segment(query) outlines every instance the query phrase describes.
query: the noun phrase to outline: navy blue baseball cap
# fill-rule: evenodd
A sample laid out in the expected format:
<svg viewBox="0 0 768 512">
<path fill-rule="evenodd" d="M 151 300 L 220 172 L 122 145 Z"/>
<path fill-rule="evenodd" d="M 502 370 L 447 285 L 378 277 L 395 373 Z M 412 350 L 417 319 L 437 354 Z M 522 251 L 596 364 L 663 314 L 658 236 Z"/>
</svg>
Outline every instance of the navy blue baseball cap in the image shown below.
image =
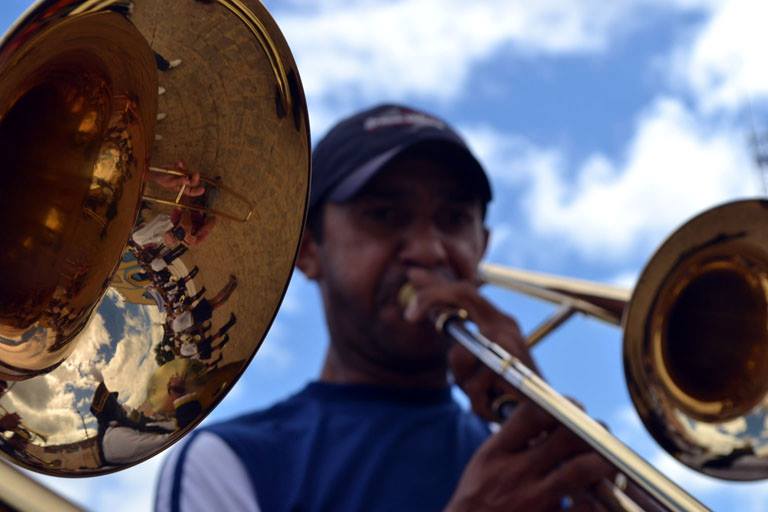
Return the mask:
<svg viewBox="0 0 768 512">
<path fill-rule="evenodd" d="M 448 163 L 446 169 L 464 175 L 476 190 L 479 199 L 486 203 L 492 199 L 490 183 L 484 170 L 463 139 L 444 121 L 430 114 L 405 106 L 385 104 L 357 113 L 341 121 L 326 134 L 315 147 L 312 156 L 312 177 L 310 197 L 310 210 L 326 202 L 340 203 L 353 198 L 374 176 L 396 158 L 406 152 Z"/>
</svg>

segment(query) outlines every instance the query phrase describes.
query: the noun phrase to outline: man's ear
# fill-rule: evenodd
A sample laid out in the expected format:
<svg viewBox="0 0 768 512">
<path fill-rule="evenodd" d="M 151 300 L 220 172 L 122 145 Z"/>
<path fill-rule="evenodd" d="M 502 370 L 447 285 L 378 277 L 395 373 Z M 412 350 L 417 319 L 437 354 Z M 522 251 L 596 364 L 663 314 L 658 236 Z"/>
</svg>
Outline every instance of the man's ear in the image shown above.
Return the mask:
<svg viewBox="0 0 768 512">
<path fill-rule="evenodd" d="M 481 254 L 484 256 L 488 248 L 490 240 L 490 232 L 486 225 L 484 224 L 483 223 L 482 236 L 482 250 Z"/>
<path fill-rule="evenodd" d="M 319 247 L 317 242 L 312 234 L 310 229 L 305 229 L 302 238 L 296 263 L 296 265 L 307 278 L 311 280 L 317 280 L 321 276 L 321 272 L 318 253 Z"/>
</svg>

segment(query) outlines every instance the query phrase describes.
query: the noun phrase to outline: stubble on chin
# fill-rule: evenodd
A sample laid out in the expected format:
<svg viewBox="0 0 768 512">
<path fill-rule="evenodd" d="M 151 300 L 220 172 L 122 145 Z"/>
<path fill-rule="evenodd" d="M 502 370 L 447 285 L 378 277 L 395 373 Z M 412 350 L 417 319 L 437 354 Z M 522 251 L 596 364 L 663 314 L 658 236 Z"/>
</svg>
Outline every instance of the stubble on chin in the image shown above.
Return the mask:
<svg viewBox="0 0 768 512">
<path fill-rule="evenodd" d="M 374 295 L 371 305 L 351 298 L 337 289 L 330 302 L 336 306 L 333 315 L 335 319 L 331 335 L 339 357 L 344 360 L 346 365 L 352 365 L 367 373 L 386 375 L 397 375 L 410 379 L 422 376 L 444 375 L 447 370 L 447 354 L 450 343 L 435 331 L 433 326 L 426 322 L 414 325 L 403 318 L 403 307 L 396 302 L 399 289 L 405 281 L 403 277 L 393 276 L 384 280 Z"/>
<path fill-rule="evenodd" d="M 398 310 L 392 311 L 385 308 L 377 320 L 376 324 L 371 331 L 372 337 L 371 344 L 384 364 L 394 371 L 405 373 L 442 371 L 447 367 L 447 354 L 450 343 L 446 338 L 436 332 L 433 326 L 426 322 L 414 324 L 405 321 L 402 317 L 402 313 Z"/>
</svg>

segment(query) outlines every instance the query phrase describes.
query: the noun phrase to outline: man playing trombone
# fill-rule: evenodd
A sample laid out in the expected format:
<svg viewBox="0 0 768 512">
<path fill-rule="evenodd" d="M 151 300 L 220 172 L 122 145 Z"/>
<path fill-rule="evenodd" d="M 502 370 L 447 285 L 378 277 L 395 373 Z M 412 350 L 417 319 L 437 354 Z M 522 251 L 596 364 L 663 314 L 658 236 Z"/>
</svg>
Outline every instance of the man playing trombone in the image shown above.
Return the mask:
<svg viewBox="0 0 768 512">
<path fill-rule="evenodd" d="M 498 419 L 497 404 L 511 389 L 467 352 L 438 334 L 430 320 L 437 309 L 462 308 L 481 332 L 536 369 L 515 321 L 479 295 L 476 271 L 490 238 L 483 219 L 492 194 L 485 172 L 461 138 L 447 123 L 429 114 L 401 106 L 383 105 L 355 114 L 336 125 L 315 147 L 309 217 L 297 263 L 300 270 L 320 287 L 330 339 L 320 378 L 274 407 L 201 429 L 169 457 L 159 480 L 157 510 L 317 510 L 338 511 L 517 510 L 600 509 L 588 490 L 613 472 L 611 466 L 538 407 L 522 401 L 493 435 L 488 422 Z M 453 398 L 451 386 L 455 381 L 471 400 L 473 412 L 462 409 Z M 405 285 L 411 288 L 409 300 L 402 299 Z"/>
</svg>

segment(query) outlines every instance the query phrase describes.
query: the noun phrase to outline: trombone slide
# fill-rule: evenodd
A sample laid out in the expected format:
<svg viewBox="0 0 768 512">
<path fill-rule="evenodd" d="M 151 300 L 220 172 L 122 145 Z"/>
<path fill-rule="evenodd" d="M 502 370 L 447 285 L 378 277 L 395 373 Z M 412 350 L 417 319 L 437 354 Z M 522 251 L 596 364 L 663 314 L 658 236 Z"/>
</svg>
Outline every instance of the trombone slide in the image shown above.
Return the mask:
<svg viewBox="0 0 768 512">
<path fill-rule="evenodd" d="M 466 348 L 491 369 L 539 406 L 549 413 L 570 430 L 585 441 L 629 478 L 671 511 L 708 511 L 706 507 L 667 478 L 568 400 L 557 393 L 547 383 L 500 346 L 482 335 L 469 330 L 459 314 L 444 313 L 436 319 L 436 328 Z"/>
</svg>

